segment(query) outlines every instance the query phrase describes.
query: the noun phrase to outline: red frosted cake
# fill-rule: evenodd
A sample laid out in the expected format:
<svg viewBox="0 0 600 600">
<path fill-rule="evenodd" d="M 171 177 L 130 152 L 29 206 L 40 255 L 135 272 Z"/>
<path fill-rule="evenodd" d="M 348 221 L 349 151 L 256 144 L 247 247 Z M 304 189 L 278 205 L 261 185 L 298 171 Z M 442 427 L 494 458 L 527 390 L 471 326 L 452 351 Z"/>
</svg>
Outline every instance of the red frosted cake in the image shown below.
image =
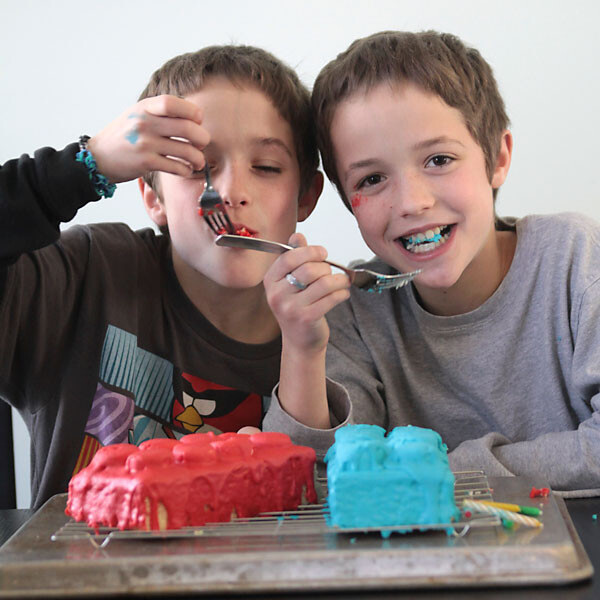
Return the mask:
<svg viewBox="0 0 600 600">
<path fill-rule="evenodd" d="M 87 467 L 70 480 L 66 513 L 78 521 L 86 521 L 90 527 L 108 526 L 123 529 L 162 530 L 227 521 L 234 517 L 250 517 L 263 512 L 291 510 L 306 502 L 315 503 L 314 473 L 315 453 L 312 448 L 294 445 L 287 435 L 279 433 L 260 433 L 252 435 L 229 433 L 220 434 L 189 434 L 179 441 L 168 439 L 153 439 L 139 445 L 117 444 L 101 448 Z"/>
</svg>

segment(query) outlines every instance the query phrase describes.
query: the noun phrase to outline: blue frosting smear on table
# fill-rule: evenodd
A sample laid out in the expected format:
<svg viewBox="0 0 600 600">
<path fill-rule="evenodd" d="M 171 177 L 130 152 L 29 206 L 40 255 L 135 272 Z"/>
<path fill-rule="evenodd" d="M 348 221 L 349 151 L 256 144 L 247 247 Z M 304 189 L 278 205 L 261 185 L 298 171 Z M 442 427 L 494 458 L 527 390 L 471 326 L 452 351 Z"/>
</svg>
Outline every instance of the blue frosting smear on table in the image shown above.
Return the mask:
<svg viewBox="0 0 600 600">
<path fill-rule="evenodd" d="M 345 426 L 336 432 L 335 441 L 326 455 L 328 487 L 328 524 L 342 528 L 371 528 L 416 525 L 418 529 L 428 529 L 427 525 L 450 523 L 460 516 L 454 497 L 454 476 L 449 467 L 446 447 L 439 434 L 432 430 L 414 426 L 396 427 L 386 437 L 384 428 L 373 425 L 359 424 Z"/>
</svg>

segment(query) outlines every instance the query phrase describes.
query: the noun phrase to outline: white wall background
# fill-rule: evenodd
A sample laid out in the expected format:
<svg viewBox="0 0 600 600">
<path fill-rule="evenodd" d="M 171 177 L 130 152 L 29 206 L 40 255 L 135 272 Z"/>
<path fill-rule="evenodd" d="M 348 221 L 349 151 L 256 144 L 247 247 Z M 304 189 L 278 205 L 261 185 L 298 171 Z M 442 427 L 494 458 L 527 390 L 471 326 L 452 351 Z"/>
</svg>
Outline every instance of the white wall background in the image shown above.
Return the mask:
<svg viewBox="0 0 600 600">
<path fill-rule="evenodd" d="M 498 198 L 498 214 L 515 215 L 576 210 L 600 219 L 596 158 L 598 153 L 600 80 L 598 73 L 600 5 L 596 0 L 504 0 L 492 3 L 475 0 L 352 0 L 216 0 L 105 0 L 94 2 L 75 0 L 0 0 L 0 163 L 46 145 L 61 148 L 84 132 L 92 135 L 134 102 L 153 71 L 171 57 L 209 44 L 245 43 L 264 47 L 295 67 L 306 84 L 311 85 L 320 68 L 349 45 L 353 39 L 384 29 L 435 29 L 459 35 L 464 41 L 477 47 L 493 66 L 511 118 L 515 144 L 511 174 Z M 370 255 L 352 219 L 330 186 L 326 188 L 315 213 L 299 228 L 311 242 L 326 245 L 332 258 L 343 262 Z M 114 198 L 83 208 L 73 222 L 124 221 L 136 229 L 150 224 L 133 183 L 120 185 Z M 19 507 L 29 506 L 28 435 L 18 417 L 15 424 Z"/>
</svg>

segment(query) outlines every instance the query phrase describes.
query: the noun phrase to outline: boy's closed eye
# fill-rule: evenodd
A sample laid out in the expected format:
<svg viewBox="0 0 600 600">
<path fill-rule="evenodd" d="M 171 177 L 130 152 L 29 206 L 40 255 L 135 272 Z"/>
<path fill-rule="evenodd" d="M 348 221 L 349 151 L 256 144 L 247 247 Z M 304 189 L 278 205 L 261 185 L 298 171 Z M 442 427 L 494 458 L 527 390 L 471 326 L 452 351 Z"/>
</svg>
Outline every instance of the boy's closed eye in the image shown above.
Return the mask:
<svg viewBox="0 0 600 600">
<path fill-rule="evenodd" d="M 253 169 L 267 174 L 274 173 L 278 174 L 282 173 L 282 168 L 278 166 L 271 165 L 265 164 L 254 164 Z"/>
<path fill-rule="evenodd" d="M 281 167 L 272 165 L 260 164 L 255 164 L 250 168 L 260 174 L 268 175 L 275 174 L 280 174 L 284 171 Z M 205 180 L 205 175 L 204 170 L 195 170 L 189 175 L 185 176 L 186 179 Z M 209 165 L 210 173 L 214 176 L 216 172 L 216 167 Z"/>
</svg>

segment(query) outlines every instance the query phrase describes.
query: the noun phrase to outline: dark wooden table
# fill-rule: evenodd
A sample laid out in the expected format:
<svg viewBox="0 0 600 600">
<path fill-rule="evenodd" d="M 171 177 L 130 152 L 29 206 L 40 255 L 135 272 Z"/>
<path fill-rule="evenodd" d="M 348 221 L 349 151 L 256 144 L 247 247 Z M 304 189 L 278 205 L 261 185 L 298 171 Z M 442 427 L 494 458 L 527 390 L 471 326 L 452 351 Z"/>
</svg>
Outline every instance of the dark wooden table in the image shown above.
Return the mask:
<svg viewBox="0 0 600 600">
<path fill-rule="evenodd" d="M 566 586 L 546 587 L 509 587 L 493 589 L 485 588 L 452 589 L 442 590 L 413 590 L 354 593 L 349 592 L 325 594 L 317 593 L 306 595 L 299 593 L 290 594 L 285 597 L 297 599 L 307 597 L 314 599 L 336 598 L 385 600 L 399 597 L 425 599 L 461 600 L 465 598 L 475 598 L 479 600 L 518 599 L 525 598 L 529 600 L 556 599 L 567 600 L 600 599 L 600 498 L 570 500 L 566 502 L 570 515 L 595 570 L 595 576 L 590 580 Z M 32 516 L 33 510 L 0 510 L 0 546 L 13 534 Z M 281 594 L 267 596 L 263 593 L 259 595 L 251 594 L 242 596 L 246 598 L 281 598 Z M 191 597 L 179 595 L 175 598 Z M 593 515 L 599 515 L 596 520 Z"/>
</svg>

